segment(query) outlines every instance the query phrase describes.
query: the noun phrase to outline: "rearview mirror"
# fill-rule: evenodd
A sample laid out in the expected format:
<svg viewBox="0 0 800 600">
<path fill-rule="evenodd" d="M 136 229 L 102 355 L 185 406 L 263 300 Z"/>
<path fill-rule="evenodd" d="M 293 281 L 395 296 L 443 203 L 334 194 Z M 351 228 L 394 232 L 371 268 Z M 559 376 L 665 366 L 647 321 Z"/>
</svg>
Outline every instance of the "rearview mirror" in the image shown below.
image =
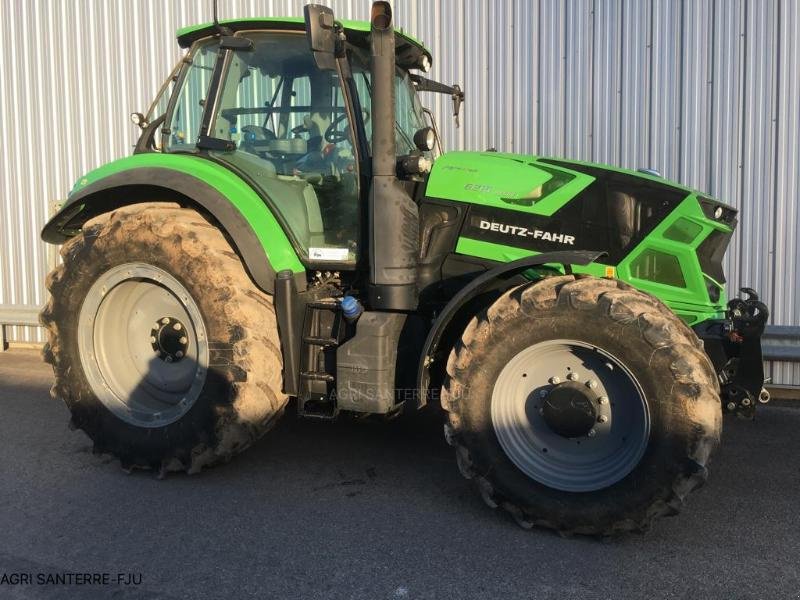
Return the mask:
<svg viewBox="0 0 800 600">
<path fill-rule="evenodd" d="M 335 70 L 336 66 L 335 61 L 336 41 L 335 20 L 333 10 L 325 6 L 314 4 L 309 4 L 304 7 L 305 26 L 310 49 L 314 57 L 317 67 L 322 70 Z"/>
</svg>

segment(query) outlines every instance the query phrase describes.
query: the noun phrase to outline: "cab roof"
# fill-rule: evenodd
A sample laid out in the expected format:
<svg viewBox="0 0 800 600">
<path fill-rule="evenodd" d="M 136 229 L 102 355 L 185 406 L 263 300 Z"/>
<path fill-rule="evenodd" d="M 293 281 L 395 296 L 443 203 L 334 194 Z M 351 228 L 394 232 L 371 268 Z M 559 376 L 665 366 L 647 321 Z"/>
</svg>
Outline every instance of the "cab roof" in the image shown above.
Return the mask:
<svg viewBox="0 0 800 600">
<path fill-rule="evenodd" d="M 263 29 L 293 31 L 305 31 L 305 22 L 303 18 L 297 17 L 258 17 L 223 20 L 219 23 L 234 32 L 238 31 Z M 418 64 L 423 54 L 432 62 L 432 56 L 429 50 L 417 39 L 401 30 L 396 28 L 395 32 L 397 61 L 400 66 L 410 68 Z M 369 43 L 370 23 L 366 21 L 342 20 L 340 22 L 344 28 L 348 41 L 358 46 L 367 47 Z M 177 39 L 180 46 L 186 48 L 197 40 L 215 34 L 215 28 L 213 23 L 205 23 L 182 28 L 177 31 Z"/>
</svg>

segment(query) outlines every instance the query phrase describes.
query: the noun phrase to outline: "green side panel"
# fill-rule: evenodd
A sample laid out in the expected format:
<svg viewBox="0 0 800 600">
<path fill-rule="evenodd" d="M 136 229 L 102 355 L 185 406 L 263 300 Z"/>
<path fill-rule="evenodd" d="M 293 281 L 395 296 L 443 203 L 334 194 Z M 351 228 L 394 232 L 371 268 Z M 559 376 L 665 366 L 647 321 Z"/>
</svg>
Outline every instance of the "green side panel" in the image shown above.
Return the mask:
<svg viewBox="0 0 800 600">
<path fill-rule="evenodd" d="M 727 301 L 724 286 L 703 273 L 697 255 L 697 247 L 714 231 L 731 232 L 731 228 L 723 223 L 712 220 L 705 216 L 694 193 L 685 199 L 638 245 L 617 265 L 617 277 L 646 292 L 658 297 L 692 325 L 710 318 L 719 318 L 725 313 Z M 711 301 L 708 289 L 709 285 L 719 289 L 719 300 Z M 659 274 L 652 266 L 664 258 L 668 267 Z M 679 278 L 673 277 L 669 267 L 670 263 L 678 265 Z"/>
<path fill-rule="evenodd" d="M 429 178 L 428 195 L 452 200 L 489 205 L 541 214 L 551 214 L 552 205 L 557 205 L 555 211 L 573 195 L 590 184 L 594 178 L 581 172 L 569 169 L 569 164 L 588 166 L 631 176 L 669 186 L 687 193 L 710 198 L 709 195 L 672 180 L 641 172 L 605 164 L 551 157 L 544 157 L 495 152 L 473 152 L 453 151 L 438 157 Z M 571 184 L 559 187 L 559 195 L 527 210 L 522 206 L 516 206 L 513 201 L 533 198 L 539 187 L 550 181 L 554 173 L 564 173 L 575 177 Z M 560 161 L 558 166 L 542 162 L 544 159 Z"/>
<path fill-rule="evenodd" d="M 553 214 L 594 181 L 593 177 L 586 174 L 536 162 L 538 157 L 531 156 L 504 154 L 493 152 L 449 152 L 437 158 L 427 184 L 426 195 L 430 197 L 548 216 Z"/>
<path fill-rule="evenodd" d="M 247 221 L 255 233 L 272 267 L 276 272 L 287 269 L 297 273 L 304 272 L 305 268 L 299 259 L 285 233 L 273 214 L 264 202 L 248 184 L 229 170 L 206 159 L 185 154 L 143 153 L 120 159 L 107 164 L 85 175 L 76 182 L 70 195 L 89 185 L 109 176 L 125 171 L 148 167 L 170 169 L 197 178 L 215 189 L 232 203 Z"/>
<path fill-rule="evenodd" d="M 724 224 L 710 219 L 705 216 L 695 195 L 690 195 L 684 200 L 641 242 L 615 268 L 600 264 L 593 264 L 582 267 L 573 265 L 573 271 L 600 277 L 613 276 L 659 298 L 691 326 L 708 319 L 723 318 L 727 302 L 724 286 L 703 273 L 697 255 L 697 247 L 714 231 L 730 232 L 731 228 Z M 499 262 L 508 262 L 538 253 L 530 250 L 461 237 L 456 246 L 456 253 Z M 718 288 L 719 300 L 712 301 L 708 290 L 709 286 Z M 551 267 L 561 270 L 556 264 Z"/>
</svg>

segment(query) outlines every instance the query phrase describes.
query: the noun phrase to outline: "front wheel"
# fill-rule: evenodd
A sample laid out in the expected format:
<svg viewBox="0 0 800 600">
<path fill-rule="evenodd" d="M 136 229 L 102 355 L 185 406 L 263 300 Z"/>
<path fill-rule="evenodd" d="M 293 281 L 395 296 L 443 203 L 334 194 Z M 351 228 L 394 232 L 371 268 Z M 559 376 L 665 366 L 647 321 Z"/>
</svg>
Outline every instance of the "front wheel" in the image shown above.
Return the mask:
<svg viewBox="0 0 800 600">
<path fill-rule="evenodd" d="M 448 360 L 443 406 L 450 414 L 445 428 L 448 441 L 456 447 L 461 472 L 475 481 L 487 504 L 505 507 L 522 526 L 540 525 L 563 532 L 605 535 L 648 528 L 655 517 L 676 512 L 689 492 L 704 482 L 710 454 L 720 440 L 721 412 L 716 374 L 695 334 L 661 302 L 616 280 L 565 276 L 549 278 L 510 290 L 470 323 Z"/>
</svg>

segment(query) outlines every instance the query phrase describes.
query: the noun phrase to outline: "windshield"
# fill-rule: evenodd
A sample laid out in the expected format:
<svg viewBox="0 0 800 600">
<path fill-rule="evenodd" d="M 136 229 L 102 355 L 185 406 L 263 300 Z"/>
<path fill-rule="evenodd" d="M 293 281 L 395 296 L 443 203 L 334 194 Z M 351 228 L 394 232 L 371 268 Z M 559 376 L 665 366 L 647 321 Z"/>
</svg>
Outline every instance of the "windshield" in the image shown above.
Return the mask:
<svg viewBox="0 0 800 600">
<path fill-rule="evenodd" d="M 212 151 L 211 155 L 244 173 L 260 190 L 284 225 L 304 258 L 312 262 L 356 263 L 359 229 L 359 184 L 355 147 L 342 88 L 336 71 L 320 71 L 315 64 L 305 35 L 286 32 L 249 32 L 244 34 L 253 42 L 253 49 L 234 52 L 226 73 L 210 135 L 233 143 L 231 151 Z"/>
<path fill-rule="evenodd" d="M 414 135 L 418 130 L 428 126 L 423 108 L 419 100 L 416 89 L 407 72 L 397 68 L 395 79 L 395 110 L 397 155 L 400 156 L 419 151 L 413 141 Z M 369 70 L 365 64 L 354 61 L 354 76 L 360 103 L 365 114 L 364 124 L 368 140 L 371 144 L 372 122 L 369 116 L 371 104 L 371 79 Z M 431 158 L 430 153 L 426 151 L 425 155 Z"/>
</svg>

